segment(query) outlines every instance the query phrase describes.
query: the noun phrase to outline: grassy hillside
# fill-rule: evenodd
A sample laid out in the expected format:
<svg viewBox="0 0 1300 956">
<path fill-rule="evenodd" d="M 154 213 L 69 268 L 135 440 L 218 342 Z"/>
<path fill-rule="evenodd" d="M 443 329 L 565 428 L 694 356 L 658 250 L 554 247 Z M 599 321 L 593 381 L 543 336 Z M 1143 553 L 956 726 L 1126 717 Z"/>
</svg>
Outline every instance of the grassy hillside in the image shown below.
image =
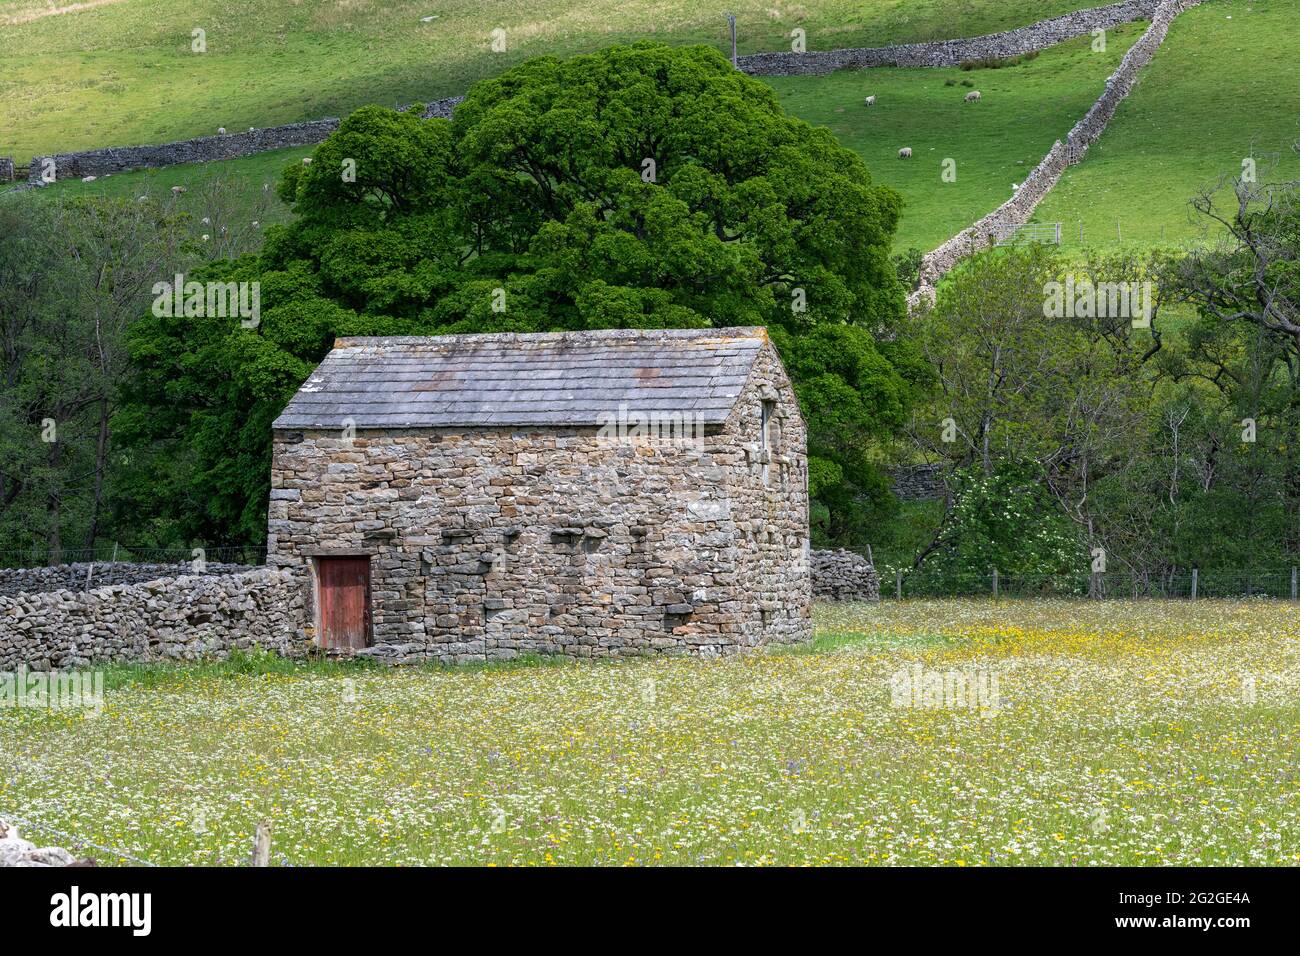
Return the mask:
<svg viewBox="0 0 1300 956">
<path fill-rule="evenodd" d="M 208 211 L 202 208 L 203 197 L 209 193 L 203 187 L 220 183 L 222 192 L 234 196 L 236 204 L 245 206 L 249 217 L 269 223 L 289 218 L 290 212 L 275 195 L 274 190 L 285 166 L 311 154 L 315 147 L 305 146 L 272 151 L 234 160 L 185 165 L 115 174 L 90 183 L 83 183 L 78 180 L 66 180 L 33 193 L 41 199 L 64 195 L 103 195 L 128 199 L 143 195 L 168 196 L 172 186 L 184 186 L 188 192 L 177 201 L 180 208 L 189 210 L 198 218 Z"/>
<path fill-rule="evenodd" d="M 170 140 L 215 132 L 216 128 L 241 129 L 346 113 L 363 104 L 409 102 L 460 93 L 474 81 L 531 55 L 569 53 L 650 36 L 678 43 L 708 42 L 722 49 L 727 42 L 726 9 L 737 13 L 741 52 L 788 49 L 793 27 L 806 29 L 809 50 L 883 44 L 995 32 L 1099 3 L 1091 0 L 813 0 L 787 6 L 772 0 L 735 0 L 712 8 L 685 0 L 632 5 L 611 0 L 374 0 L 100 0 L 74 12 L 50 16 L 45 0 L 0 0 L 0 153 L 24 161 L 36 153 Z M 492 53 L 489 35 L 495 27 L 506 30 L 506 52 Z M 191 32 L 205 30 L 207 53 L 191 53 Z"/>
<path fill-rule="evenodd" d="M 1138 22 L 1112 32 L 1106 53 L 1091 53 L 1088 37 L 1069 41 L 1019 65 L 997 69 L 887 69 L 839 72 L 825 77 L 769 78 L 787 111 L 813 123 L 830 127 L 845 144 L 862 154 L 877 179 L 898 189 L 907 200 L 897 246 L 929 249 L 1010 197 L 1010 183 L 1020 181 L 1050 147 L 1087 109 L 1129 45 L 1139 36 L 1145 25 Z M 85 190 L 125 196 L 182 185 L 191 186 L 217 175 L 256 194 L 266 182 L 275 183 L 283 166 L 310 153 L 310 147 L 272 152 L 240 160 L 117 175 L 90 184 L 62 183 L 44 194 L 53 195 L 62 190 Z M 957 179 L 952 183 L 941 181 L 941 163 L 946 157 L 957 161 Z M 964 95 L 975 87 L 985 95 L 980 104 L 964 104 Z M 897 159 L 899 145 L 911 145 L 915 154 L 911 162 Z M 879 96 L 875 108 L 862 105 L 867 92 Z"/>
<path fill-rule="evenodd" d="M 1199 186 L 1240 168 L 1242 156 L 1258 156 L 1261 175 L 1300 179 L 1300 157 L 1288 148 L 1300 135 L 1300 70 L 1291 54 L 1300 30 L 1294 16 L 1300 3 L 1262 8 L 1242 0 L 1216 0 L 1179 17 L 1158 55 L 1083 164 L 1068 171 L 1037 211 L 1036 221 L 1063 221 L 1066 248 L 1078 248 L 1081 224 L 1085 244 L 1184 242 L 1196 239 L 1203 227 L 1190 216 L 1186 202 Z M 883 69 L 839 72 L 825 77 L 769 78 L 788 112 L 829 128 L 866 159 L 877 179 L 898 189 L 906 201 L 897 247 L 931 248 L 1009 198 L 1011 189 L 1090 106 L 1104 80 L 1146 26 L 1136 22 L 1110 32 L 1107 52 L 1093 54 L 1087 37 L 1069 41 L 1018 65 L 996 70 Z M 222 177 L 256 190 L 277 179 L 281 167 L 311 152 L 304 147 L 228 162 L 119 175 L 91 184 L 61 183 L 56 190 L 91 190 L 123 195 Z M 940 174 L 943 158 L 956 160 L 957 181 L 944 183 Z M 982 89 L 983 102 L 968 106 L 961 98 L 972 88 Z M 911 162 L 896 158 L 902 144 L 914 148 Z M 861 102 L 868 93 L 876 93 L 879 105 L 867 109 Z M 1281 159 L 1270 173 L 1269 156 Z"/>
<path fill-rule="evenodd" d="M 1300 179 L 1300 157 L 1291 147 L 1300 137 L 1300 61 L 1295 53 L 1300 36 L 1300 2 L 1292 0 L 1264 4 L 1245 0 L 1215 0 L 1177 18 L 1161 50 L 1083 163 L 1069 170 L 1036 211 L 1036 220 L 1065 222 L 1066 239 L 1077 244 L 1081 224 L 1085 244 L 1183 242 L 1200 238 L 1205 223 L 1192 215 L 1187 202 L 1199 187 L 1241 172 L 1243 158 L 1255 156 L 1260 179 Z"/>
<path fill-rule="evenodd" d="M 930 249 L 1012 197 L 1011 184 L 1021 182 L 1058 138 L 1062 138 L 1102 92 L 1105 80 L 1147 25 L 1139 21 L 1111 31 L 1105 52 L 1093 53 L 1089 36 L 1067 41 L 1017 65 L 994 69 L 880 69 L 838 72 L 829 76 L 770 78 L 788 112 L 831 129 L 843 143 L 863 156 L 876 179 L 897 189 L 907 201 L 896 247 Z M 948 182 L 941 177 L 944 159 L 955 160 L 955 181 Z M 966 104 L 963 97 L 974 88 L 984 96 L 978 104 Z M 912 160 L 899 160 L 897 150 L 905 145 L 913 148 Z M 877 104 L 869 108 L 862 103 L 866 94 L 876 94 Z"/>
</svg>

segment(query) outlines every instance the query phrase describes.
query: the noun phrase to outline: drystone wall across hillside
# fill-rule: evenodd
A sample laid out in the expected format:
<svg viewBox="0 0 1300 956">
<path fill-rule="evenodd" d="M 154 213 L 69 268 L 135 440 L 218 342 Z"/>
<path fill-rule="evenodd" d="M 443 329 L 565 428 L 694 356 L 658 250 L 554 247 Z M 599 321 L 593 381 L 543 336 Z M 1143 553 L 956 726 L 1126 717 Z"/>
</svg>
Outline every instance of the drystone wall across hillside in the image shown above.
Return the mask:
<svg viewBox="0 0 1300 956">
<path fill-rule="evenodd" d="M 963 258 L 1011 237 L 1017 228 L 1027 222 L 1038 204 L 1056 184 L 1066 169 L 1082 161 L 1089 147 L 1100 137 L 1119 105 L 1137 83 L 1141 71 L 1153 58 L 1161 45 L 1173 20 L 1181 13 L 1200 4 L 1205 0 L 1164 0 L 1158 7 L 1146 32 L 1129 50 L 1114 73 L 1107 79 L 1105 89 L 1082 119 L 1072 128 L 1064 141 L 1058 140 L 1010 200 L 923 257 L 920 286 L 909 298 L 909 306 L 915 308 L 934 299 L 936 283 Z"/>
<path fill-rule="evenodd" d="M 320 143 L 338 128 L 340 121 L 337 117 L 198 138 L 155 145 L 112 147 L 33 158 L 28 168 L 28 184 L 35 186 L 45 185 L 51 176 L 58 180 L 102 176 L 143 168 L 159 168 L 181 164 L 233 159 L 289 147 Z M 453 97 L 431 103 L 424 107 L 421 116 L 447 118 L 463 97 Z"/>
<path fill-rule="evenodd" d="M 1106 6 L 1081 10 L 1001 33 L 969 38 L 871 48 L 853 48 L 825 51 L 760 53 L 737 57 L 737 65 L 746 73 L 765 76 L 820 75 L 838 70 L 880 67 L 951 67 L 970 61 L 992 58 L 1002 59 L 1040 50 L 1098 29 L 1108 29 L 1130 21 L 1151 17 L 1160 0 L 1127 0 Z"/>
</svg>

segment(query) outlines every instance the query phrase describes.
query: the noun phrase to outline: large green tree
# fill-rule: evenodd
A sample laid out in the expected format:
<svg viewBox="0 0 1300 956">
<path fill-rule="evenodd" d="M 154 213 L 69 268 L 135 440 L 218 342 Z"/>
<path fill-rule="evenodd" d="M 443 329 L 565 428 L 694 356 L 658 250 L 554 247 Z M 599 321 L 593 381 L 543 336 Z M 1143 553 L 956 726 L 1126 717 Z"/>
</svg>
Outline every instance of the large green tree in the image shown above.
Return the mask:
<svg viewBox="0 0 1300 956">
<path fill-rule="evenodd" d="M 201 278 L 261 282 L 262 323 L 252 330 L 226 319 L 145 318 L 133 331 L 134 374 L 122 422 L 139 449 L 140 487 L 150 487 L 148 507 L 168 513 L 177 532 L 191 537 L 257 540 L 263 535 L 271 421 L 337 335 L 765 325 L 788 363 L 810 427 L 810 468 L 818 540 L 860 541 L 864 520 L 890 500 L 871 458 L 874 443 L 901 427 L 927 378 L 924 360 L 896 334 L 906 306 L 889 254 L 901 199 L 873 181 L 863 162 L 828 133 L 784 114 L 771 89 L 735 70 L 717 51 L 642 43 L 564 60 L 543 56 L 474 86 L 450 122 L 371 106 L 349 116 L 306 164 L 286 169 L 279 192 L 297 216 L 269 232 L 262 253 L 214 266 Z"/>
</svg>

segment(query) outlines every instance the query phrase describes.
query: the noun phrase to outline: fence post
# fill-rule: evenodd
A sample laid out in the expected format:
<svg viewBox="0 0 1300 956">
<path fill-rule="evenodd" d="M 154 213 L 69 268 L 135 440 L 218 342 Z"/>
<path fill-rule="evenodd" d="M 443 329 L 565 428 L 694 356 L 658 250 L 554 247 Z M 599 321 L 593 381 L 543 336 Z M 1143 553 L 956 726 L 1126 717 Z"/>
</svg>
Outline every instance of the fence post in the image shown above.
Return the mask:
<svg viewBox="0 0 1300 956">
<path fill-rule="evenodd" d="M 736 18 L 734 14 L 727 13 L 726 17 L 729 23 L 731 44 L 731 61 L 734 68 L 738 68 L 737 55 L 736 26 Z"/>
<path fill-rule="evenodd" d="M 1298 569 L 1294 566 L 1291 570 L 1291 598 L 1294 602 L 1298 597 L 1298 583 L 1300 583 L 1300 578 L 1298 578 Z"/>
<path fill-rule="evenodd" d="M 90 588 L 94 567 L 93 558 L 88 568 L 85 584 L 83 590 L 87 592 Z"/>
<path fill-rule="evenodd" d="M 902 592 L 903 588 L 902 584 L 903 576 L 901 568 L 896 569 L 896 598 L 900 600 L 902 599 Z"/>
<path fill-rule="evenodd" d="M 1192 568 L 1191 587 L 1191 599 L 1196 601 L 1198 594 L 1198 568 Z"/>
<path fill-rule="evenodd" d="M 997 600 L 999 592 L 999 578 L 998 571 L 995 567 L 992 571 L 992 589 L 993 597 Z"/>
<path fill-rule="evenodd" d="M 257 867 L 268 867 L 271 843 L 270 825 L 264 821 L 257 824 L 254 843 L 252 866 Z"/>
</svg>

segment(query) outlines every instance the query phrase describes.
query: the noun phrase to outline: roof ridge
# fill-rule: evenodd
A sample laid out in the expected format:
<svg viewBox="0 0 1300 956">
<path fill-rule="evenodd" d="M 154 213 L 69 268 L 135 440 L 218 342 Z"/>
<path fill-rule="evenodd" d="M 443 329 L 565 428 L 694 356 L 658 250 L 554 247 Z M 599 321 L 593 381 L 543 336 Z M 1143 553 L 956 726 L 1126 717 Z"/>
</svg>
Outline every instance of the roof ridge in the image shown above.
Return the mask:
<svg viewBox="0 0 1300 956">
<path fill-rule="evenodd" d="M 524 333 L 510 332 L 488 333 L 470 333 L 422 336 L 349 336 L 337 338 L 332 346 L 336 349 L 345 348 L 405 346 L 423 346 L 431 348 L 464 344 L 522 344 L 560 342 L 627 342 L 631 343 L 672 339 L 737 339 L 750 338 L 767 339 L 767 329 L 762 326 L 741 327 L 572 330 L 559 332 Z"/>
</svg>

